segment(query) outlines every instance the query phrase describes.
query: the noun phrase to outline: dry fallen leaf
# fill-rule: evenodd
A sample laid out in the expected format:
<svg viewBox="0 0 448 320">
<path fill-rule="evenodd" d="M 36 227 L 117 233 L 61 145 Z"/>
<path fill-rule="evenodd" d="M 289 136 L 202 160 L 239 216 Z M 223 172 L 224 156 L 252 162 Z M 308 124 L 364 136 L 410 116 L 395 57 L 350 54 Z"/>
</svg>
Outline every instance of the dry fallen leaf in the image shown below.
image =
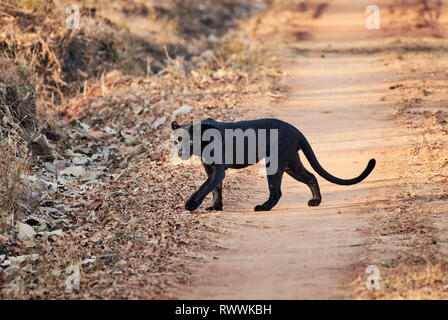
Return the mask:
<svg viewBox="0 0 448 320">
<path fill-rule="evenodd" d="M 8 241 L 8 237 L 4 236 L 0 234 L 0 243 L 6 243 Z"/>
</svg>

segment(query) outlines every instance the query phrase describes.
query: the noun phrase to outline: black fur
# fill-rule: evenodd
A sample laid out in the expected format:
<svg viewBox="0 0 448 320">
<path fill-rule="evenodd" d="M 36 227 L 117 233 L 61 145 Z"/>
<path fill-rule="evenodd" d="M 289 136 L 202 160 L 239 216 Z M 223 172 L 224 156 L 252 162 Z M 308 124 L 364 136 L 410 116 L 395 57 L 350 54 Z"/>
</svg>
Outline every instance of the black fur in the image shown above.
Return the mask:
<svg viewBox="0 0 448 320">
<path fill-rule="evenodd" d="M 255 211 L 267 211 L 273 208 L 278 202 L 281 196 L 281 182 L 284 171 L 295 179 L 308 185 L 312 193 L 312 199 L 308 201 L 308 206 L 318 206 L 322 200 L 317 180 L 314 175 L 305 169 L 299 157 L 298 151 L 302 150 L 314 170 L 323 178 L 333 183 L 341 185 L 352 185 L 360 182 L 366 178 L 375 167 L 375 159 L 371 159 L 363 172 L 358 177 L 346 180 L 335 177 L 321 167 L 310 145 L 302 133 L 289 123 L 276 119 L 264 119 L 235 122 L 218 122 L 210 118 L 200 122 L 202 132 L 207 129 L 212 128 L 219 130 L 223 136 L 225 129 L 240 129 L 244 131 L 248 129 L 267 129 L 266 153 L 269 157 L 271 150 L 269 134 L 269 129 L 278 129 L 278 168 L 275 174 L 267 176 L 269 191 L 269 199 L 264 203 L 255 207 Z M 248 160 L 248 144 L 246 139 L 244 144 L 245 156 L 243 164 L 236 164 L 236 152 L 233 152 L 234 160 L 231 164 L 203 163 L 208 176 L 207 180 L 188 200 L 185 205 L 186 209 L 191 211 L 197 209 L 208 194 L 213 191 L 213 206 L 206 210 L 222 210 L 222 182 L 225 176 L 225 171 L 230 168 L 237 169 L 246 167 L 252 164 Z M 193 124 L 181 125 L 174 121 L 171 125 L 173 130 L 181 128 L 188 130 L 191 139 L 193 139 Z M 204 148 L 209 142 L 201 142 L 201 153 Z M 257 153 L 256 162 L 261 161 L 264 157 L 259 158 Z M 193 147 L 190 153 L 194 154 Z M 256 149 L 258 150 L 258 137 Z M 234 151 L 236 147 L 234 142 Z M 225 153 L 223 149 L 223 158 Z"/>
</svg>

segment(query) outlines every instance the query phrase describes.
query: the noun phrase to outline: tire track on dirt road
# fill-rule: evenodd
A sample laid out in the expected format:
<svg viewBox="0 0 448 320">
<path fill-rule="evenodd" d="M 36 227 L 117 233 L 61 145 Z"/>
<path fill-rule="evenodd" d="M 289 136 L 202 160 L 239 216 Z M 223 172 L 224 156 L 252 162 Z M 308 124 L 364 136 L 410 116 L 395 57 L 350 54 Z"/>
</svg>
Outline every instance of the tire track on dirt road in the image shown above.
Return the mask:
<svg viewBox="0 0 448 320">
<path fill-rule="evenodd" d="M 300 31 L 305 29 L 310 35 L 309 40 L 293 43 L 288 51 L 294 53 L 285 66 L 288 75 L 283 81 L 289 92 L 288 100 L 273 105 L 273 101 L 258 101 L 248 106 L 247 118 L 276 117 L 292 123 L 307 137 L 323 167 L 338 177 L 351 178 L 360 174 L 370 158 L 377 158 L 379 165 L 367 179 L 360 184 L 348 187 L 334 185 L 317 176 L 323 197 L 322 204 L 316 208 L 307 207 L 307 202 L 311 196 L 307 186 L 284 175 L 282 190 L 283 196 L 279 203 L 271 212 L 253 213 L 253 207 L 267 199 L 266 177 L 253 179 L 261 185 L 249 204 L 238 204 L 231 208 L 224 203 L 225 211 L 214 216 L 227 234 L 214 235 L 218 245 L 227 249 L 204 254 L 204 261 L 194 265 L 192 285 L 179 288 L 176 297 L 187 299 L 342 299 L 351 297 L 350 284 L 353 263 L 363 242 L 361 229 L 368 221 L 370 207 L 381 200 L 381 187 L 396 178 L 393 173 L 383 175 L 387 171 L 381 161 L 381 154 L 385 148 L 392 148 L 402 142 L 403 137 L 390 119 L 393 109 L 381 100 L 391 79 L 383 73 L 377 55 L 367 55 L 362 52 L 382 45 L 379 34 L 364 28 L 366 2 L 338 1 L 331 3 L 319 19 L 300 20 Z M 300 153 L 305 166 L 310 168 L 302 153 Z"/>
</svg>

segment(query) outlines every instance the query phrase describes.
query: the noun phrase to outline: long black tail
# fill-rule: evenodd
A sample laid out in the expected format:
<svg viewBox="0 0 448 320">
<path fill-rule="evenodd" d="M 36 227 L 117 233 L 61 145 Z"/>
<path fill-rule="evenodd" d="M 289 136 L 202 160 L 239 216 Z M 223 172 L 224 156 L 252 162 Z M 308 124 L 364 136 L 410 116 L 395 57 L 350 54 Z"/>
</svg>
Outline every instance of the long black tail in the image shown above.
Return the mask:
<svg viewBox="0 0 448 320">
<path fill-rule="evenodd" d="M 319 163 L 310 145 L 307 140 L 302 133 L 299 132 L 300 138 L 300 142 L 302 150 L 309 162 L 313 169 L 323 178 L 333 183 L 341 185 L 352 185 L 358 183 L 362 181 L 371 173 L 374 168 L 376 164 L 375 159 L 371 159 L 368 164 L 364 171 L 358 177 L 351 179 L 342 179 L 335 177 L 326 171 Z"/>
</svg>

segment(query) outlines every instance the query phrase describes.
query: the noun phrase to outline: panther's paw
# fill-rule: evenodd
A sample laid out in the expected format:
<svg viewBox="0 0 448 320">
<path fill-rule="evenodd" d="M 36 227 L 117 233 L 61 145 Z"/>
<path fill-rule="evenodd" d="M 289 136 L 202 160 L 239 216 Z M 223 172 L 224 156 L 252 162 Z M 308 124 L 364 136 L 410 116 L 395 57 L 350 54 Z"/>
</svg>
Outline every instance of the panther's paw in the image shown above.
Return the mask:
<svg viewBox="0 0 448 320">
<path fill-rule="evenodd" d="M 221 207 L 209 206 L 211 207 L 207 207 L 206 210 L 209 211 L 222 211 L 222 205 Z"/>
<path fill-rule="evenodd" d="M 319 205 L 321 201 L 321 199 L 312 199 L 308 201 L 308 206 L 313 206 L 311 207 L 319 206 Z"/>
<path fill-rule="evenodd" d="M 271 209 L 269 208 L 268 208 L 264 205 L 257 205 L 254 209 L 254 211 L 268 211 Z"/>
<path fill-rule="evenodd" d="M 187 202 L 186 201 L 185 208 L 189 211 L 193 211 L 197 209 L 200 205 L 201 203 L 202 202 L 195 199 L 190 198 Z"/>
</svg>

